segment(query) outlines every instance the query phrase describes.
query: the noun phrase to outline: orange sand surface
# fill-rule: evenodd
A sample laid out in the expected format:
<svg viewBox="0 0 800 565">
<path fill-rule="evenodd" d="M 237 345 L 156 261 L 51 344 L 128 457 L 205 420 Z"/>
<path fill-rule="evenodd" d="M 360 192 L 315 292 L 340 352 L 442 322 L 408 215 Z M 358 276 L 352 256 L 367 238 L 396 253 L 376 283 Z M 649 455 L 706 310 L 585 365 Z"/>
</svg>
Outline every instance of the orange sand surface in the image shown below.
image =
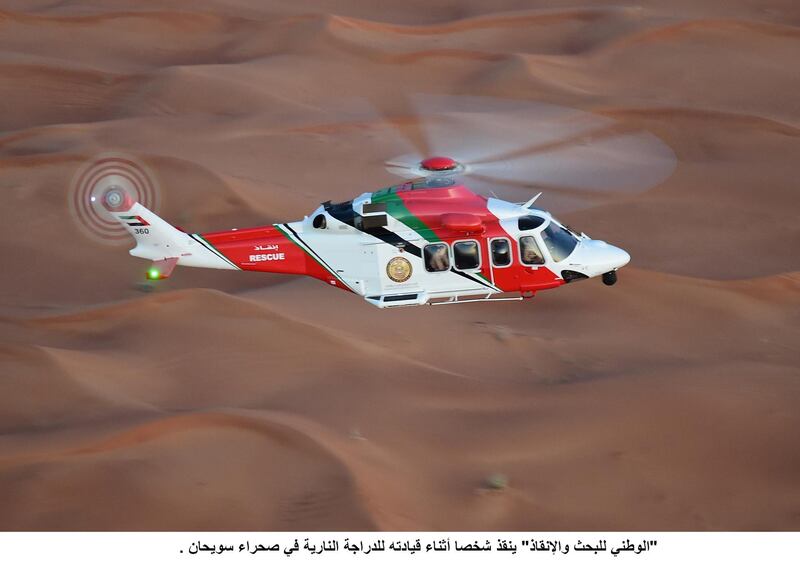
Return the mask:
<svg viewBox="0 0 800 565">
<path fill-rule="evenodd" d="M 800 529 L 800 5 L 794 0 L 686 0 L 607 4 L 593 1 L 388 1 L 122 0 L 6 0 L 0 13 L 0 179 L 3 215 L 0 238 L 0 529 L 361 530 Z M 384 168 L 384 160 L 402 152 L 401 137 L 415 137 L 408 99 L 418 93 L 546 103 L 572 108 L 657 137 L 675 153 L 676 168 L 662 183 L 638 193 L 603 193 L 558 216 L 587 233 L 625 248 L 634 257 L 612 289 L 592 280 L 541 293 L 530 301 L 382 310 L 316 281 L 281 276 L 181 269 L 149 295 L 136 289 L 146 263 L 87 238 L 70 217 L 66 199 L 70 180 L 83 162 L 106 150 L 136 155 L 156 174 L 163 193 L 159 215 L 194 232 L 301 219 L 323 200 L 343 200 L 399 181 Z M 352 103 L 370 109 L 370 117 L 346 118 L 336 109 Z M 486 490 L 485 479 L 498 472 L 508 478 L 507 489 Z"/>
</svg>

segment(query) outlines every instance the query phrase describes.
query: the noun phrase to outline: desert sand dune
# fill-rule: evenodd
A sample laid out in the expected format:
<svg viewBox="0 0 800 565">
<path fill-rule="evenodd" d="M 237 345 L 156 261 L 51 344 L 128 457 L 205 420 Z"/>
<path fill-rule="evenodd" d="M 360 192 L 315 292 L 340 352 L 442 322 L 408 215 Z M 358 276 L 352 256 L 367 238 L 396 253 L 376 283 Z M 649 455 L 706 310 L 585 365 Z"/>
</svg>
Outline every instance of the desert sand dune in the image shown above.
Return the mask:
<svg viewBox="0 0 800 565">
<path fill-rule="evenodd" d="M 796 529 L 800 527 L 800 462 L 796 434 L 800 421 L 800 203 L 796 194 L 800 155 L 800 9 L 790 0 L 714 0 L 618 4 L 559 2 L 306 2 L 233 0 L 108 2 L 9 0 L 0 15 L 0 184 L 6 213 L 0 227 L 0 491 L 0 529 L 179 529 L 183 530 L 452 529 Z M 490 110 L 535 101 L 606 121 L 590 135 L 580 131 L 537 145 L 531 155 L 555 155 L 619 133 L 643 132 L 662 141 L 675 165 L 647 190 L 588 190 L 535 183 L 497 187 L 498 195 L 519 200 L 545 190 L 539 202 L 588 235 L 622 246 L 634 257 L 613 289 L 592 280 L 541 293 L 528 302 L 381 310 L 315 281 L 268 275 L 180 269 L 152 293 L 140 292 L 145 263 L 127 256 L 128 245 L 102 245 L 75 225 L 67 201 L 71 178 L 85 161 L 108 150 L 137 156 L 159 182 L 161 216 L 193 233 L 300 219 L 324 200 L 343 200 L 398 181 L 383 165 L 389 157 L 431 148 L 415 105 L 422 95 L 451 101 L 484 100 Z M 509 478 L 507 489 L 489 490 L 485 479 L 498 472 Z M 558 190 L 585 204 L 561 214 Z M 501 128 L 500 115 L 487 110 L 474 123 Z"/>
</svg>

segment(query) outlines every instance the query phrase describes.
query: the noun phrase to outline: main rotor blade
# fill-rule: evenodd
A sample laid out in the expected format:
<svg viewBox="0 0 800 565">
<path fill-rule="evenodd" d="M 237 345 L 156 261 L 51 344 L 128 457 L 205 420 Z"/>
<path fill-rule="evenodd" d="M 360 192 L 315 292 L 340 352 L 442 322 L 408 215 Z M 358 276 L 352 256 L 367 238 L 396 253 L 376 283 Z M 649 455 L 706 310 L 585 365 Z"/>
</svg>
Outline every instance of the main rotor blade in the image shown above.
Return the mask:
<svg viewBox="0 0 800 565">
<path fill-rule="evenodd" d="M 593 142 L 582 145 L 576 144 L 557 144 L 554 148 L 517 158 L 474 165 L 474 173 L 505 181 L 527 181 L 537 185 L 546 184 L 557 186 L 582 188 L 586 190 L 631 192 L 649 189 L 666 179 L 675 168 L 676 159 L 671 149 L 651 134 L 643 131 L 599 138 Z"/>
</svg>

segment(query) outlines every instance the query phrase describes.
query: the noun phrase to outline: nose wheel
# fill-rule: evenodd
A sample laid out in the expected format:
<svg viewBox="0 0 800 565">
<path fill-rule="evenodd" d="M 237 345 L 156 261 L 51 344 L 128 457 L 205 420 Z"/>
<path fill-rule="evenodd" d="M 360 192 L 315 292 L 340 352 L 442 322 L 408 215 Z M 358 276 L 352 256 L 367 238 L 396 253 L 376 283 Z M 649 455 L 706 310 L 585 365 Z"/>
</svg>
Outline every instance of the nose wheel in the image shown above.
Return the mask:
<svg viewBox="0 0 800 565">
<path fill-rule="evenodd" d="M 617 281 L 617 271 L 610 271 L 602 274 L 602 280 L 605 285 L 609 286 L 613 286 Z"/>
</svg>

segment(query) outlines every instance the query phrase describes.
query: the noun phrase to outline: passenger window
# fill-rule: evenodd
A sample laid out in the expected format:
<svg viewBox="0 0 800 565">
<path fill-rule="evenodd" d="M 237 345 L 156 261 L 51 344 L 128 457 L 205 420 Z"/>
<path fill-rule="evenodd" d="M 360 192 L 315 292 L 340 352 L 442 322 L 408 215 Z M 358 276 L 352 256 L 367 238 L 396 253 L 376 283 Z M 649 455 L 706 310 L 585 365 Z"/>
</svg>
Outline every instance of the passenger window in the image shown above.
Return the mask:
<svg viewBox="0 0 800 565">
<path fill-rule="evenodd" d="M 460 270 L 466 270 L 478 268 L 480 263 L 479 247 L 477 241 L 463 241 L 453 244 L 453 251 L 455 267 Z"/>
<path fill-rule="evenodd" d="M 521 257 L 522 263 L 530 265 L 539 265 L 545 263 L 542 253 L 533 236 L 522 236 L 520 240 Z"/>
<path fill-rule="evenodd" d="M 496 239 L 491 241 L 491 251 L 493 264 L 498 267 L 504 267 L 511 264 L 511 252 L 509 239 Z"/>
<path fill-rule="evenodd" d="M 317 229 L 325 229 L 326 227 L 326 219 L 324 215 L 322 214 L 318 214 L 313 220 L 313 227 Z"/>
<path fill-rule="evenodd" d="M 425 246 L 424 251 L 424 259 L 426 270 L 430 272 L 448 271 L 450 267 L 450 262 L 447 244 L 441 243 L 437 243 L 435 244 L 430 244 Z"/>
</svg>

